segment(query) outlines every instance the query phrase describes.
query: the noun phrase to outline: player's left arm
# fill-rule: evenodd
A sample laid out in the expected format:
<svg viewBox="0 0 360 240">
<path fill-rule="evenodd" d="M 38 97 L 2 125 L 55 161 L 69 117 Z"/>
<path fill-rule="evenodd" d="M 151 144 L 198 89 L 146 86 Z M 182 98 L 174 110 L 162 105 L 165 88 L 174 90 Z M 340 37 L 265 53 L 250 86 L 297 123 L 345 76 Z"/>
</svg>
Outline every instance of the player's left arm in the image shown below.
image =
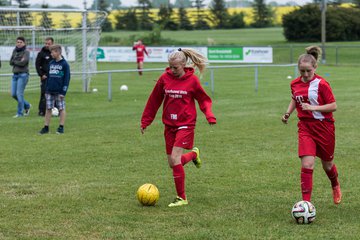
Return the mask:
<svg viewBox="0 0 360 240">
<path fill-rule="evenodd" d="M 63 85 L 62 92 L 59 94 L 62 95 L 64 98 L 66 94 L 69 86 L 70 80 L 70 69 L 69 64 L 65 64 L 64 75 Z"/>
<path fill-rule="evenodd" d="M 211 98 L 210 98 L 202 87 L 198 79 L 196 79 L 195 94 L 195 98 L 197 101 L 199 105 L 200 109 L 204 114 L 205 115 L 207 120 L 210 125 L 216 124 L 216 118 L 212 111 L 212 102 Z"/>
<path fill-rule="evenodd" d="M 315 106 L 317 105 L 311 105 L 307 103 L 302 103 L 302 105 L 301 105 L 303 110 L 313 111 L 324 112 L 335 112 L 337 108 L 337 106 L 336 102 L 332 102 L 332 103 L 321 105 Z"/>
<path fill-rule="evenodd" d="M 325 82 L 319 86 L 319 94 L 325 104 L 319 105 L 311 105 L 307 103 L 302 103 L 302 105 L 301 105 L 303 110 L 315 111 L 322 112 L 335 112 L 337 108 L 337 106 L 336 101 L 331 89 L 330 85 L 326 82 Z"/>
<path fill-rule="evenodd" d="M 145 46 L 144 45 L 144 50 L 145 54 L 149 57 L 148 53 Z"/>
</svg>

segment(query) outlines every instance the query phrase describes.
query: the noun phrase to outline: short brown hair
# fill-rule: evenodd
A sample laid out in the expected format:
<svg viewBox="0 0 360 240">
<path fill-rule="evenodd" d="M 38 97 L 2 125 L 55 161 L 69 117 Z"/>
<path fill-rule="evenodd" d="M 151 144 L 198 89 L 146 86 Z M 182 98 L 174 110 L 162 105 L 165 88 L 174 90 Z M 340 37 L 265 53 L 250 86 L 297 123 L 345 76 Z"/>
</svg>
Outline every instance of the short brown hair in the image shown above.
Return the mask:
<svg viewBox="0 0 360 240">
<path fill-rule="evenodd" d="M 61 53 L 62 51 L 61 45 L 54 44 L 56 45 L 53 45 L 49 47 L 50 51 L 56 51 Z"/>
</svg>

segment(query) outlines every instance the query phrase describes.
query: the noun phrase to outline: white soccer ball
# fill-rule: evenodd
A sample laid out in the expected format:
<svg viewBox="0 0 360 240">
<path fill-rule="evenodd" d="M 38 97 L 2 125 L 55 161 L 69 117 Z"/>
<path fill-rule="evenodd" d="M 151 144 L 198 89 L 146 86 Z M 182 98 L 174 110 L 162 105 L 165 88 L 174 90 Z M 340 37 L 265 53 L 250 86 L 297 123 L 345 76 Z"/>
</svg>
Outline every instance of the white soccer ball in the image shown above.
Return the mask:
<svg viewBox="0 0 360 240">
<path fill-rule="evenodd" d="M 128 86 L 126 85 L 121 85 L 120 90 L 123 91 L 127 91 L 128 90 Z"/>
<path fill-rule="evenodd" d="M 95 88 L 91 91 L 96 92 L 98 92 L 98 90 L 99 89 Z"/>
<path fill-rule="evenodd" d="M 52 109 L 52 116 L 54 117 L 58 117 L 59 116 L 59 112 L 58 108 L 54 107 Z"/>
<path fill-rule="evenodd" d="M 293 218 L 299 224 L 307 224 L 312 223 L 315 219 L 316 215 L 316 211 L 315 207 L 311 202 L 305 201 L 300 201 L 296 203 L 295 204 L 292 209 L 291 213 Z"/>
<path fill-rule="evenodd" d="M 292 76 L 288 75 L 290 76 L 287 76 L 287 79 L 292 79 Z"/>
</svg>

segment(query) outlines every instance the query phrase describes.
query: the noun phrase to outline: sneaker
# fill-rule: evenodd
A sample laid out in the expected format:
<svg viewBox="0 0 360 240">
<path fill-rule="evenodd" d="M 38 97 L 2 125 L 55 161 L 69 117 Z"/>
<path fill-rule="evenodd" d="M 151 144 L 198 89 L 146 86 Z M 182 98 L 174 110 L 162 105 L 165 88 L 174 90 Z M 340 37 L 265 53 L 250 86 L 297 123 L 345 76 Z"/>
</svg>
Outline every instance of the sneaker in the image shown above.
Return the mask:
<svg viewBox="0 0 360 240">
<path fill-rule="evenodd" d="M 63 134 L 64 132 L 64 128 L 58 127 L 56 133 L 59 134 Z"/>
<path fill-rule="evenodd" d="M 23 115 L 17 114 L 12 117 L 14 118 L 18 118 L 23 117 Z"/>
<path fill-rule="evenodd" d="M 30 110 L 32 105 L 30 104 L 28 109 L 25 109 L 24 112 L 24 116 L 28 116 L 30 112 Z"/>
<path fill-rule="evenodd" d="M 185 205 L 189 204 L 188 203 L 188 201 L 181 198 L 182 197 L 177 196 L 174 200 L 174 201 L 167 206 L 171 207 L 175 207 Z"/>
<path fill-rule="evenodd" d="M 340 204 L 342 196 L 341 189 L 340 190 L 340 185 L 337 186 L 332 188 L 333 198 L 335 204 Z"/>
<path fill-rule="evenodd" d="M 196 160 L 195 158 L 193 161 L 193 162 L 197 168 L 200 168 L 202 164 L 200 157 L 200 152 L 198 148 L 196 147 L 195 147 L 191 150 L 197 154 Z"/>
<path fill-rule="evenodd" d="M 41 135 L 44 134 L 48 134 L 49 133 L 49 129 L 46 129 L 45 127 L 43 128 L 39 131 L 40 136 Z"/>
</svg>

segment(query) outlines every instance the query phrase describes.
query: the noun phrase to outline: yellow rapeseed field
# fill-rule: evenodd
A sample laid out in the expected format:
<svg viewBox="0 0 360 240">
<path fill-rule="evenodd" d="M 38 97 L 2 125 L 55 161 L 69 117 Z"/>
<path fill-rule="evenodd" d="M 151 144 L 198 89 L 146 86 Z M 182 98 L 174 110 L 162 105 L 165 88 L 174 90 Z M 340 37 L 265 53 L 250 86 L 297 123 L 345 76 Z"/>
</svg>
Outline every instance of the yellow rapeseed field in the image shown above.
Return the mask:
<svg viewBox="0 0 360 240">
<path fill-rule="evenodd" d="M 81 14 L 77 13 L 68 13 L 64 14 L 62 13 L 54 12 L 49 16 L 52 20 L 55 27 L 60 27 L 63 21 L 67 19 L 73 27 L 77 27 L 81 21 Z M 281 23 L 282 16 L 294 10 L 297 7 L 286 6 L 283 6 L 274 8 L 275 16 L 274 23 L 279 26 Z M 253 9 L 249 7 L 250 8 L 229 8 L 228 10 L 230 14 L 243 12 L 245 15 L 244 19 L 246 24 L 249 24 L 253 22 Z M 113 10 L 109 15 L 109 19 L 115 26 L 116 22 L 116 15 L 124 13 L 127 10 Z M 196 14 L 196 8 L 188 8 L 187 11 L 190 21 L 194 22 Z M 158 13 L 159 9 L 150 9 L 150 15 L 154 20 L 158 19 Z M 40 25 L 41 15 L 36 13 L 35 21 L 35 25 L 38 26 Z M 178 11 L 177 9 L 174 9 L 174 13 L 172 17 L 175 19 L 177 17 Z M 210 9 L 206 9 L 204 13 L 209 13 Z M 91 19 L 94 16 L 90 14 L 89 18 Z"/>
</svg>

